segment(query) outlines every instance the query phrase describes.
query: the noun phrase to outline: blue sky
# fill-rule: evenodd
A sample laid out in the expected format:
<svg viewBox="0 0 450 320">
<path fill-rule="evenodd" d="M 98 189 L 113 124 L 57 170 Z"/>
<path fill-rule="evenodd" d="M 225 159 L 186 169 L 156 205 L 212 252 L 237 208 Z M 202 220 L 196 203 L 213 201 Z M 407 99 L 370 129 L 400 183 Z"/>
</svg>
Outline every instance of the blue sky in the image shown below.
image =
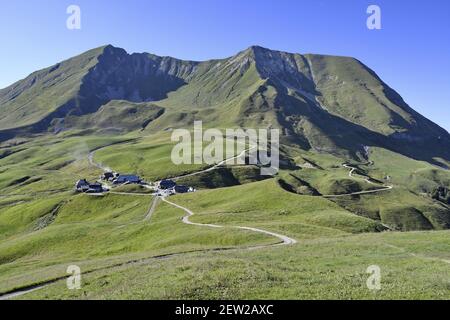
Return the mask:
<svg viewBox="0 0 450 320">
<path fill-rule="evenodd" d="M 274 49 L 302 53 L 317 53 L 352 56 L 358 58 L 378 73 L 383 80 L 400 93 L 413 108 L 450 131 L 450 40 L 450 1 L 446 0 L 341 0 L 322 0 L 317 1 L 295 0 L 97 0 L 1 0 L 0 5 L 0 35 L 2 42 L 0 53 L 0 89 L 37 70 L 92 48 L 107 44 L 123 47 L 129 52 L 149 52 L 161 55 L 169 55 L 184 59 L 199 60 L 226 57 L 255 44 Z M 66 26 L 66 8 L 73 3 L 80 6 L 82 14 L 82 30 L 68 30 Z M 366 26 L 366 9 L 371 4 L 377 4 L 382 10 L 382 30 L 368 30 Z"/>
</svg>

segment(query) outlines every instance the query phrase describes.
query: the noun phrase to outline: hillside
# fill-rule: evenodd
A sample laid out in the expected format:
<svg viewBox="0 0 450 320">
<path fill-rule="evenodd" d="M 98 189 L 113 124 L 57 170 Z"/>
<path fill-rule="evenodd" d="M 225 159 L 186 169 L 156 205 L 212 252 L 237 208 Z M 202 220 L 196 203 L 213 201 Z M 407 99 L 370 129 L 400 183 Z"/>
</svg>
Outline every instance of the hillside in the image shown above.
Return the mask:
<svg viewBox="0 0 450 320">
<path fill-rule="evenodd" d="M 13 292 L 13 298 L 124 299 L 201 299 L 212 298 L 233 299 L 330 298 L 334 299 L 421 298 L 448 298 L 450 207 L 446 201 L 450 182 L 450 134 L 416 112 L 369 68 L 354 58 L 280 52 L 254 46 L 226 59 L 195 62 L 143 53 L 133 55 L 112 46 L 103 46 L 40 71 L 0 91 L 0 299 Z M 171 153 L 175 144 L 170 138 L 174 128 L 192 129 L 193 120 L 204 120 L 204 127 L 227 128 L 277 128 L 281 129 L 280 170 L 276 176 L 262 176 L 259 165 L 234 165 L 225 161 L 216 165 L 172 163 Z M 109 181 L 100 181 L 108 190 L 85 193 L 76 192 L 74 186 L 78 180 L 99 181 L 105 170 L 137 176 L 146 183 L 117 185 Z M 377 263 L 383 270 L 383 290 L 378 292 L 366 290 L 367 267 Z M 166 177 L 197 190 L 186 194 L 169 195 L 154 187 Z M 83 290 L 66 290 L 67 265 L 79 265 L 83 272 Z"/>
<path fill-rule="evenodd" d="M 101 106 L 113 100 L 126 100 L 132 102 L 140 102 L 158 100 L 164 98 L 167 93 L 180 87 L 184 82 L 181 77 L 187 76 L 194 67 L 195 63 L 185 62 L 170 58 L 163 58 L 148 54 L 137 54 L 129 55 L 122 49 L 115 48 L 111 46 L 105 46 L 87 52 L 81 55 L 32 74 L 26 78 L 0 91 L 0 130 L 4 135 L 20 132 L 39 132 L 46 131 L 53 120 L 71 115 L 78 116 L 96 112 Z"/>
<path fill-rule="evenodd" d="M 424 160 L 445 166 L 450 159 L 450 134 L 409 107 L 398 94 L 381 80 L 374 72 L 357 60 L 352 58 L 317 55 L 303 55 L 275 51 L 255 46 L 226 59 L 201 62 L 184 61 L 168 57 L 160 57 L 150 54 L 129 54 L 124 50 L 109 45 L 85 53 L 44 70 L 37 72 L 9 87 L 0 91 L 0 136 L 4 140 L 18 134 L 55 130 L 55 124 L 63 123 L 62 119 L 69 117 L 72 124 L 77 123 L 72 117 L 93 114 L 104 105 L 114 100 L 121 100 L 133 103 L 151 102 L 166 109 L 162 117 L 147 127 L 150 132 L 191 125 L 194 119 L 203 119 L 209 126 L 224 127 L 277 127 L 283 130 L 284 141 L 309 149 L 361 160 L 365 158 L 367 147 L 380 147 L 404 154 L 415 159 Z M 56 129 L 65 129 L 59 125 Z"/>
</svg>

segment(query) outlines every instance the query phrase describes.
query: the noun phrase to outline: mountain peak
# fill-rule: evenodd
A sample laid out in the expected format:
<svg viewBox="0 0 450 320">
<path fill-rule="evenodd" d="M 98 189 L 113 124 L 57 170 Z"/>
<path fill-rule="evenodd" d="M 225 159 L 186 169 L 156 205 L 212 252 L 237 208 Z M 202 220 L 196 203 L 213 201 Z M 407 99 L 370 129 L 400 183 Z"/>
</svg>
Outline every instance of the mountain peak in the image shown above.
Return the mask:
<svg viewBox="0 0 450 320">
<path fill-rule="evenodd" d="M 247 51 L 255 52 L 268 51 L 272 51 L 271 49 L 257 45 L 254 45 L 250 46 L 250 47 L 245 50 Z"/>
<path fill-rule="evenodd" d="M 99 47 L 103 49 L 103 53 L 106 54 L 113 55 L 117 54 L 122 55 L 128 55 L 128 53 L 125 49 L 113 46 L 114 45 L 109 44 L 102 47 Z"/>
<path fill-rule="evenodd" d="M 257 45 L 253 45 L 242 51 L 237 55 L 242 55 L 256 59 L 266 56 L 270 56 L 276 53 L 283 53 L 280 51 L 278 51 Z"/>
</svg>

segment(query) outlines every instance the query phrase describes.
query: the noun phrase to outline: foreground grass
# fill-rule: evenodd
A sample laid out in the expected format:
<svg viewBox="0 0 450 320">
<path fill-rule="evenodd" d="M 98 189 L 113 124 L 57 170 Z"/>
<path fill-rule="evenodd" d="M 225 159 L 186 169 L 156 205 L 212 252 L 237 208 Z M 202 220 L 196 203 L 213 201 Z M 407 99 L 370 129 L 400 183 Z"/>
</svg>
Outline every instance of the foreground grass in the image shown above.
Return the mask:
<svg viewBox="0 0 450 320">
<path fill-rule="evenodd" d="M 89 260 L 75 254 L 76 259 L 68 260 L 69 256 L 52 260 L 46 257 L 41 264 L 28 257 L 0 266 L 3 289 L 16 287 L 30 281 L 50 279 L 56 275 L 64 276 L 68 264 L 79 264 L 85 273 L 82 290 L 71 291 L 66 288 L 64 280 L 22 297 L 28 299 L 431 299 L 449 299 L 450 276 L 448 231 L 403 233 L 389 232 L 354 235 L 371 225 L 368 219 L 357 217 L 321 198 L 297 196 L 271 186 L 275 181 L 269 180 L 247 185 L 174 197 L 174 201 L 199 213 L 191 219 L 197 222 L 255 226 L 293 236 L 301 240 L 296 246 L 249 250 L 244 248 L 250 243 L 269 243 L 274 240 L 255 233 L 242 233 L 232 229 L 214 230 L 180 224 L 181 210 L 162 204 L 155 213 L 154 221 L 146 226 L 120 227 L 120 224 L 138 222 L 143 214 L 120 216 L 118 230 L 104 233 L 96 226 L 98 237 L 90 240 L 92 248 L 86 251 L 86 244 L 82 245 L 84 256 L 90 251 Z M 109 214 L 94 213 L 97 217 L 84 218 L 83 213 L 73 214 L 69 207 L 66 214 L 61 214 L 58 221 L 75 223 L 88 219 L 89 223 L 115 221 Z M 366 268 L 371 265 L 379 265 L 382 271 L 382 290 L 378 292 L 368 291 Z M 188 253 L 162 259 L 150 258 L 158 254 L 208 249 L 215 246 L 241 247 L 229 251 L 217 252 Z M 106 205 L 110 200 L 93 199 L 83 212 Z M 328 209 L 326 214 L 341 222 L 327 227 L 321 226 L 324 221 L 321 213 Z M 124 250 L 112 250 L 120 244 L 125 246 Z M 52 248 L 47 254 L 54 255 L 58 250 Z M 76 243 L 67 243 L 68 247 L 74 248 Z M 100 254 L 92 254 L 96 251 L 109 250 Z M 280 200 L 284 211 L 280 213 Z M 253 195 L 246 199 L 245 194 Z M 72 249 L 71 256 L 77 251 Z M 101 241 L 106 236 L 107 242 Z M 74 202 L 76 208 L 80 203 Z"/>
<path fill-rule="evenodd" d="M 448 231 L 441 232 L 391 233 L 356 235 L 337 238 L 306 240 L 294 246 L 253 251 L 241 251 L 221 252 L 186 255 L 163 260 L 153 260 L 137 264 L 89 274 L 83 277 L 83 285 L 81 290 L 67 290 L 64 280 L 39 291 L 26 295 L 22 299 L 450 299 L 450 265 L 438 259 L 443 257 L 450 258 L 449 252 Z M 378 265 L 381 269 L 381 291 L 372 291 L 367 289 L 366 282 L 369 276 L 365 270 L 371 265 Z"/>
<path fill-rule="evenodd" d="M 144 221 L 150 202 L 150 197 L 109 195 L 103 198 L 98 198 L 82 195 L 74 198 L 62 207 L 56 220 L 48 227 L 40 231 L 19 233 L 0 244 L 0 292 L 54 278 L 57 274 L 64 275 L 65 269 L 59 269 L 58 273 L 35 274 L 37 269 L 61 264 L 105 259 L 116 256 L 144 253 L 148 256 L 219 248 L 245 247 L 255 245 L 277 243 L 277 239 L 253 232 L 226 228 L 218 230 L 183 224 L 181 218 L 185 212 L 161 202 L 150 223 Z M 31 283 L 27 282 L 29 271 L 36 276 Z"/>
</svg>

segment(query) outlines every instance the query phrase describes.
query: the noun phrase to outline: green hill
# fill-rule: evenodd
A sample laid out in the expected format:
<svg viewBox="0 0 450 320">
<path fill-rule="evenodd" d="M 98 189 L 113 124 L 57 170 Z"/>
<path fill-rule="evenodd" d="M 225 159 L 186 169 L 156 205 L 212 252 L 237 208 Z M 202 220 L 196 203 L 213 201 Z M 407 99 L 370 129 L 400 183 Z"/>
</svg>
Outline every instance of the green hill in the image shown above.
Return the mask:
<svg viewBox="0 0 450 320">
<path fill-rule="evenodd" d="M 447 202 L 450 179 L 450 134 L 416 112 L 369 68 L 354 58 L 280 52 L 254 46 L 226 59 L 195 62 L 143 53 L 133 54 L 112 46 L 104 46 L 37 72 L 5 89 L 0 90 L 0 294 L 50 281 L 49 285 L 24 297 L 34 298 L 153 298 L 158 299 L 203 298 L 366 298 L 448 298 L 448 279 L 450 208 Z M 261 176 L 258 165 L 176 165 L 171 160 L 172 149 L 171 132 L 177 128 L 193 129 L 194 120 L 203 120 L 204 128 L 278 128 L 281 132 L 279 173 L 275 177 Z M 138 175 L 151 184 L 115 186 L 107 182 L 110 192 L 104 195 L 75 193 L 74 184 L 81 179 L 97 182 L 106 167 L 117 172 Z M 197 188 L 197 192 L 169 197 L 170 203 L 152 195 L 154 186 L 161 179 L 190 174 L 176 182 Z M 83 290 L 68 292 L 64 285 L 67 266 L 75 263 L 83 269 Z M 366 268 L 376 263 L 383 269 L 383 290 L 376 293 L 366 290 Z"/>
<path fill-rule="evenodd" d="M 367 147 L 382 147 L 412 158 L 437 163 L 443 166 L 450 160 L 450 134 L 409 107 L 398 94 L 381 80 L 374 72 L 357 60 L 352 58 L 308 54 L 304 55 L 275 51 L 255 46 L 241 52 L 230 58 L 200 62 L 184 61 L 168 57 L 160 57 L 150 54 L 128 54 L 125 50 L 106 45 L 33 74 L 0 92 L 0 138 L 6 139 L 22 133 L 54 130 L 53 123 L 62 124 L 66 119 L 70 126 L 86 126 L 86 117 L 76 121 L 75 117 L 95 114 L 102 106 L 107 105 L 100 112 L 112 111 L 109 102 L 119 100 L 135 103 L 150 102 L 165 109 L 164 115 L 145 128 L 152 132 L 191 125 L 194 119 L 202 119 L 212 127 L 273 127 L 282 129 L 284 141 L 293 143 L 303 148 L 358 159 L 366 159 Z M 130 122 L 146 122 L 136 118 L 135 114 L 129 112 Z M 127 130 L 133 130 L 137 127 L 126 125 Z"/>
</svg>

